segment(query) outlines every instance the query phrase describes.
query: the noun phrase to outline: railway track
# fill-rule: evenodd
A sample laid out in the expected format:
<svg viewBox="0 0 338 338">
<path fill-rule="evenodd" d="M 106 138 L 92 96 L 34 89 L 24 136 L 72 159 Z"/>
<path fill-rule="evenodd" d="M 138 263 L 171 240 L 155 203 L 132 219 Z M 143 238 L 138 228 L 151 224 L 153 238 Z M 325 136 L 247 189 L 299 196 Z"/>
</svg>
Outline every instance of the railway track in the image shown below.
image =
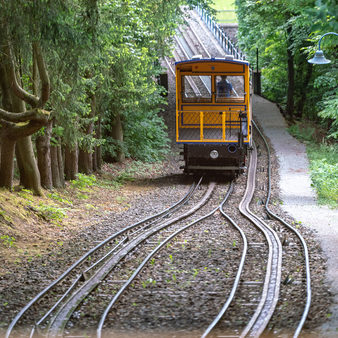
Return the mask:
<svg viewBox="0 0 338 338">
<path fill-rule="evenodd" d="M 186 195 L 176 203 L 170 207 L 160 212 L 141 221 L 126 227 L 120 231 L 107 238 L 92 249 L 87 252 L 69 268 L 58 278 L 44 289 L 25 306 L 11 322 L 6 333 L 6 337 L 10 336 L 14 327 L 19 321 L 41 298 L 45 296 L 53 289 L 68 278 L 75 276 L 75 280 L 70 283 L 69 287 L 63 294 L 53 307 L 47 311 L 47 312 L 41 319 L 37 321 L 37 326 L 41 325 L 60 304 L 74 289 L 79 283 L 90 279 L 95 280 L 90 284 L 93 288 L 102 280 L 112 267 L 111 262 L 112 258 L 115 258 L 117 253 L 120 253 L 119 258 L 127 253 L 123 250 L 127 245 L 128 240 L 134 237 L 141 242 L 146 238 L 140 237 L 140 233 L 148 228 L 153 229 L 155 225 L 162 222 L 161 226 L 165 226 L 169 223 L 164 220 L 182 209 L 191 198 L 193 194 L 200 185 L 201 179 L 197 184 L 193 184 Z M 88 268 L 84 264 L 90 262 L 95 259 L 95 255 L 97 255 L 95 264 L 90 263 Z M 93 272 L 98 267 L 99 276 Z M 105 248 L 112 243 L 112 247 Z M 181 217 L 187 217 L 183 215 Z M 87 285 L 90 283 L 84 283 Z"/>
<path fill-rule="evenodd" d="M 142 229 L 138 236 L 128 242 L 126 246 L 112 257 L 106 264 L 79 289 L 75 292 L 72 295 L 63 306 L 59 308 L 57 312 L 52 318 L 48 327 L 48 337 L 55 337 L 63 334 L 66 324 L 73 312 L 84 299 L 86 297 L 90 294 L 92 290 L 98 286 L 98 283 L 102 281 L 115 266 L 129 253 L 134 250 L 143 242 L 162 230 L 167 228 L 175 223 L 188 217 L 202 207 L 210 197 L 215 185 L 212 183 L 205 194 L 196 205 L 186 212 L 166 221 L 157 224 L 149 229 Z M 119 291 L 113 298 L 113 305 L 120 296 L 121 291 Z M 135 278 L 137 274 L 134 273 L 132 277 Z"/>
<path fill-rule="evenodd" d="M 270 151 L 262 133 L 258 130 L 256 138 L 261 138 L 259 152 L 255 146 L 251 154 L 246 188 L 238 207 L 239 211 L 233 211 L 233 216 L 226 207 L 226 203 L 233 195 L 234 190 L 238 189 L 237 183 L 232 182 L 227 192 L 220 203 L 216 203 L 201 214 L 201 208 L 206 206 L 215 190 L 216 184 L 212 181 L 204 193 L 199 192 L 201 181 L 192 185 L 186 195 L 177 203 L 157 214 L 125 228 L 106 239 L 86 253 L 57 279 L 42 291 L 23 308 L 14 319 L 7 330 L 6 338 L 13 336 L 15 327 L 24 317 L 30 317 L 33 308 L 38 306 L 40 300 L 46 296 L 54 299 L 54 304 L 39 318 L 35 317 L 30 337 L 42 334 L 48 337 L 71 336 L 74 331 L 69 324 L 70 319 L 73 325 L 78 316 L 80 306 L 89 307 L 91 303 L 89 296 L 97 290 L 103 293 L 101 297 L 102 316 L 98 320 L 94 336 L 101 337 L 104 333 L 104 329 L 108 331 L 117 315 L 117 308 L 119 304 L 130 307 L 128 291 L 133 291 L 133 285 L 139 283 L 142 274 L 147 275 L 154 259 L 160 260 L 160 253 L 184 233 L 200 223 L 205 223 L 217 215 L 223 217 L 232 230 L 236 232 L 236 249 L 240 248 L 240 253 L 236 254 L 235 264 L 236 268 L 231 271 L 231 287 L 227 281 L 224 297 L 214 306 L 213 310 L 201 325 L 197 335 L 204 337 L 228 333 L 232 336 L 245 337 L 258 337 L 267 329 L 278 305 L 278 299 L 284 282 L 282 264 L 284 241 L 281 229 L 287 228 L 302 246 L 304 259 L 304 271 L 307 283 L 305 289 L 307 295 L 304 310 L 300 317 L 299 323 L 294 332 L 294 337 L 299 336 L 308 313 L 311 301 L 310 268 L 306 243 L 298 231 L 270 210 L 271 174 Z M 257 190 L 255 185 L 257 173 L 266 175 L 267 181 L 257 188 L 266 195 L 258 213 L 251 210 L 252 202 Z M 185 59 L 184 44 L 189 44 L 189 39 L 193 40 L 198 34 L 192 29 L 181 33 L 184 43 L 180 42 L 175 53 L 177 61 Z M 142 251 L 142 260 L 133 266 L 133 271 L 121 272 L 123 268 L 123 259 L 133 260 L 132 252 Z M 233 322 L 227 318 L 236 318 L 235 312 L 243 311 L 243 305 L 247 308 L 246 313 L 250 319 L 232 329 Z M 261 155 L 263 145 L 266 146 L 267 170 L 261 170 L 264 165 L 256 162 Z M 259 256 L 261 268 L 251 272 L 249 260 Z M 207 55 L 207 50 L 200 39 L 196 40 L 203 46 L 194 45 L 195 52 Z M 191 85 L 195 92 L 205 85 L 201 82 Z M 213 291 L 207 291 L 205 297 L 213 297 Z M 59 297 L 48 296 L 51 291 L 57 293 Z M 171 316 L 161 314 L 160 318 L 166 319 Z M 188 204 L 194 199 L 195 203 L 193 207 Z M 213 277 L 208 267 L 209 279 Z M 187 296 L 186 291 L 178 291 L 183 294 Z M 187 218 L 188 224 L 181 222 Z M 230 268 L 224 275 L 230 274 Z M 111 275 L 116 270 L 116 277 Z M 194 219 L 190 219 L 192 215 L 196 215 Z M 148 275 L 145 280 L 151 280 Z M 171 61 L 166 60 L 169 66 Z M 182 247 L 186 245 L 183 241 Z"/>
<path fill-rule="evenodd" d="M 278 300 L 280 288 L 282 271 L 282 245 L 277 232 L 251 211 L 249 207 L 250 202 L 253 196 L 255 185 L 255 173 L 257 165 L 257 151 L 255 146 L 250 158 L 250 167 L 248 173 L 247 189 L 239 207 L 240 213 L 247 218 L 263 233 L 268 246 L 267 270 L 263 287 L 263 291 L 257 308 L 239 337 L 244 337 L 248 336 L 257 337 L 261 335 L 267 326 L 275 310 Z M 309 310 L 311 299 L 311 295 L 309 257 L 307 247 L 305 241 L 297 230 L 271 211 L 269 207 L 271 188 L 271 169 L 270 150 L 266 140 L 257 126 L 255 125 L 258 134 L 262 139 L 266 148 L 268 161 L 268 192 L 265 204 L 265 209 L 268 216 L 277 221 L 285 227 L 293 232 L 302 245 L 305 264 L 306 286 L 306 292 L 307 296 L 304 311 L 295 332 L 294 337 L 298 336 L 303 326 Z M 196 37 L 197 35 L 190 25 L 184 31 L 180 29 L 180 36 L 176 39 L 178 48 L 182 51 L 183 57 L 190 58 L 193 52 L 202 55 L 206 49 L 200 39 L 191 39 L 191 34 Z M 239 228 L 244 244 L 243 254 L 241 259 L 241 263 L 230 295 L 222 309 L 215 319 L 204 333 L 203 337 L 207 336 L 220 320 L 229 306 L 237 290 L 247 251 L 247 240 L 244 233 Z M 189 41 L 194 41 L 189 49 L 185 47 L 189 45 Z M 210 53 L 204 53 L 204 57 L 210 57 Z M 228 219 L 232 222 L 231 218 Z"/>
<path fill-rule="evenodd" d="M 256 310 L 250 321 L 242 333 L 240 337 L 251 336 L 256 337 L 260 336 L 266 327 L 274 312 L 278 299 L 281 276 L 282 260 L 282 246 L 277 234 L 271 229 L 258 217 L 251 211 L 249 205 L 252 199 L 255 188 L 255 174 L 257 166 L 257 150 L 255 144 L 250 157 L 250 162 L 248 174 L 248 179 L 247 190 L 244 198 L 239 206 L 240 212 L 247 218 L 263 233 L 268 244 L 268 259 L 266 267 L 266 273 L 263 290 L 260 301 Z"/>
<path fill-rule="evenodd" d="M 299 284 L 304 284 L 303 281 L 305 278 L 305 286 L 303 291 L 306 295 L 304 303 L 304 308 L 302 312 L 297 326 L 292 337 L 298 337 L 300 334 L 310 309 L 312 295 L 309 251 L 306 242 L 301 234 L 297 229 L 297 228 L 291 225 L 271 210 L 271 206 L 270 202 L 272 181 L 271 177 L 272 173 L 271 162 L 271 153 L 269 145 L 260 128 L 253 122 L 257 135 L 256 139 L 260 139 L 266 151 L 267 171 L 267 177 L 268 181 L 267 190 L 267 194 L 264 205 L 265 211 L 269 218 L 279 224 L 284 229 L 288 230 L 290 238 L 293 236 L 294 242 L 298 241 L 298 249 L 293 251 L 293 255 L 297 255 L 303 257 L 302 264 L 303 268 L 303 274 L 299 276 Z M 289 243 L 284 234 L 280 234 L 280 236 L 283 240 L 284 247 L 287 247 Z M 282 284 L 287 284 L 290 278 L 286 276 Z"/>
<path fill-rule="evenodd" d="M 282 261 L 281 256 L 281 244 L 276 233 L 269 228 L 260 218 L 251 211 L 249 206 L 253 196 L 255 188 L 255 182 L 257 162 L 257 151 L 255 145 L 251 153 L 249 166 L 248 170 L 247 185 L 244 195 L 239 205 L 239 210 L 264 236 L 268 245 L 267 249 L 268 255 L 266 259 L 266 273 L 263 281 L 261 277 L 258 283 L 254 281 L 254 285 L 258 285 L 262 284 L 263 288 L 257 307 L 250 320 L 241 334 L 240 337 L 252 336 L 257 337 L 263 332 L 269 321 L 274 311 L 278 299 L 281 274 Z M 202 337 L 207 337 L 224 315 L 235 295 L 235 293 L 239 286 L 240 278 L 247 252 L 247 241 L 245 231 L 239 227 L 244 243 L 243 255 L 241 261 L 240 268 L 230 296 L 215 319 L 204 333 Z M 252 285 L 252 282 L 248 281 L 248 285 Z M 256 242 L 250 242 L 251 246 Z"/>
<path fill-rule="evenodd" d="M 6 337 L 10 337 L 15 326 L 23 317 L 29 315 L 29 310 L 37 305 L 38 301 L 43 297 L 51 297 L 48 292 L 53 291 L 58 293 L 58 300 L 45 313 L 40 319 L 36 319 L 30 335 L 32 337 L 36 334 L 42 334 L 48 337 L 54 337 L 64 335 L 64 331 L 68 322 L 81 303 L 110 276 L 109 284 L 113 282 L 111 271 L 119 266 L 122 259 L 146 241 L 152 246 L 156 243 L 155 247 L 127 281 L 123 285 L 115 294 L 114 298 L 105 311 L 99 326 L 98 336 L 100 336 L 105 317 L 111 308 L 149 260 L 168 242 L 187 229 L 204 219 L 213 215 L 219 207 L 191 222 L 187 225 L 180 225 L 164 231 L 170 231 L 157 237 L 154 235 L 195 213 L 208 202 L 216 184 L 211 182 L 206 192 L 198 198 L 193 207 L 189 207 L 188 210 L 182 211 L 183 206 L 187 209 L 187 203 L 200 186 L 200 182 L 192 186 L 188 193 L 178 203 L 158 214 L 125 228 L 108 238 L 93 249 L 89 251 L 54 282 L 46 288 L 26 305 L 13 320 L 6 333 Z M 82 263 L 89 257 L 94 257 L 96 251 L 119 237 L 119 242 L 105 250 L 104 254 L 99 255 L 89 267 L 83 268 Z M 65 281 L 66 277 L 70 277 L 61 290 L 55 291 L 58 284 Z M 119 284 L 124 281 L 118 279 L 115 283 Z M 147 252 L 143 246 L 140 250 Z M 176 211 L 180 215 L 173 216 Z"/>
<path fill-rule="evenodd" d="M 211 58 L 211 55 L 205 46 L 202 42 L 199 36 L 196 32 L 194 28 L 187 22 L 189 21 L 185 21 L 185 26 L 179 28 L 179 32 L 190 47 L 193 53 L 193 55 L 201 55 L 203 59 L 204 58 Z"/>
<path fill-rule="evenodd" d="M 276 232 L 271 229 L 277 225 L 272 226 L 272 222 L 276 221 L 285 228 L 290 230 L 294 238 L 302 244 L 303 252 L 293 247 L 293 254 L 299 257 L 302 253 L 304 270 L 302 275 L 305 275 L 306 283 L 305 289 L 296 291 L 306 292 L 306 297 L 303 311 L 299 317 L 299 323 L 293 330 L 293 337 L 298 337 L 300 334 L 308 314 L 311 302 L 311 281 L 308 249 L 305 241 L 297 229 L 293 227 L 270 210 L 271 178 L 271 169 L 270 150 L 267 142 L 264 136 L 255 123 L 254 124 L 257 134 L 266 148 L 267 166 L 267 185 L 268 187 L 264 207 L 266 212 L 269 217 L 269 226 L 250 211 L 249 206 L 253 196 L 253 191 L 255 184 L 255 176 L 257 169 L 257 149 L 254 147 L 251 158 L 248 172 L 247 187 L 243 198 L 239 206 L 240 211 L 244 215 L 263 232 L 269 244 L 269 258 L 267 262 L 267 268 L 264 286 L 260 299 L 255 311 L 250 320 L 242 331 L 239 330 L 231 331 L 229 337 L 259 337 L 267 327 L 271 318 L 274 314 L 280 293 L 280 285 L 287 285 L 289 281 L 288 276 L 281 283 L 282 255 L 282 245 L 279 239 L 281 231 Z M 214 320 L 209 326 L 202 336 L 203 338 L 210 335 L 221 336 L 225 332 L 229 333 L 225 326 L 232 326 L 228 321 L 224 321 L 227 315 L 226 311 L 234 298 L 236 290 L 240 289 L 239 283 L 245 290 L 245 281 L 241 283 L 239 278 L 236 278 L 230 296 Z M 259 283 L 247 281 L 247 285 L 256 288 Z M 223 319 L 224 323 L 222 329 L 217 330 L 217 326 Z M 297 284 L 303 284 L 303 278 L 301 275 Z M 243 252 L 242 261 L 245 261 L 246 249 Z M 235 306 L 233 312 L 239 311 Z M 245 237 L 245 231 L 241 230 L 243 232 Z M 272 236 L 275 238 L 271 241 Z M 249 242 L 249 246 L 253 244 Z M 275 243 L 272 242 L 276 239 Z"/>
</svg>

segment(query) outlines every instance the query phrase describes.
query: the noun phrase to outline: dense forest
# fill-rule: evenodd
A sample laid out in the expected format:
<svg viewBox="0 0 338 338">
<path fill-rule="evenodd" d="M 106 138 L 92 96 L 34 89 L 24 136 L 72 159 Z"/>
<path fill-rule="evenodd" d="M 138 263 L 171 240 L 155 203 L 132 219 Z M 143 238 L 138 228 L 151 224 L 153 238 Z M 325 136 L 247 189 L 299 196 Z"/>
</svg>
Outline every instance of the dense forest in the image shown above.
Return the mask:
<svg viewBox="0 0 338 338">
<path fill-rule="evenodd" d="M 167 139 L 164 123 L 158 114 L 163 98 L 163 88 L 157 84 L 156 79 L 161 72 L 160 59 L 171 54 L 171 39 L 182 17 L 181 6 L 197 4 L 195 0 L 48 0 L 10 1 L 0 0 L 0 186 L 12 190 L 14 177 L 18 177 L 20 185 L 38 195 L 45 189 L 64 186 L 64 180 L 74 179 L 78 172 L 89 174 L 100 168 L 103 159 L 110 161 L 122 161 L 126 156 L 149 161 L 159 159 L 166 149 Z M 201 3 L 207 8 L 210 1 L 206 0 Z"/>
<path fill-rule="evenodd" d="M 332 61 L 328 64 L 314 65 L 308 62 L 318 48 L 319 39 L 327 32 L 338 32 L 338 3 L 334 0 L 292 0 L 288 1 L 276 0 L 235 0 L 238 19 L 238 36 L 241 48 L 247 56 L 252 65 L 256 69 L 256 56 L 257 50 L 259 57 L 258 66 L 262 76 L 262 95 L 277 103 L 290 125 L 289 132 L 305 144 L 310 164 L 310 173 L 313 186 L 316 190 L 319 203 L 337 207 L 338 203 L 338 67 L 337 59 L 338 55 L 338 37 L 332 34 L 326 35 L 321 42 L 321 49 L 327 59 Z"/>
<path fill-rule="evenodd" d="M 338 50 L 337 36 L 329 35 L 324 38 L 321 45 L 322 50 L 331 63 L 326 65 L 313 65 L 307 62 L 317 48 L 319 37 L 328 32 L 338 32 L 338 22 L 337 18 L 338 6 L 336 0 L 293 0 L 289 1 L 271 0 L 254 1 L 250 0 L 235 0 L 238 18 L 239 30 L 239 37 L 241 48 L 247 55 L 253 66 L 256 67 L 256 54 L 257 48 L 259 53 L 259 67 L 262 71 L 262 87 L 265 96 L 271 100 L 280 104 L 286 117 L 291 121 L 303 119 L 307 119 L 315 121 L 325 129 L 329 138 L 338 140 L 338 66 L 337 62 Z"/>
<path fill-rule="evenodd" d="M 160 159 L 169 147 L 164 123 L 158 114 L 163 103 L 163 88 L 155 81 L 161 72 L 160 59 L 171 54 L 173 34 L 182 17 L 181 6 L 199 4 L 207 8 L 213 1 L 181 0 L 52 0 L 8 1 L 0 0 L 0 186 L 13 190 L 14 177 L 18 178 L 20 185 L 40 195 L 43 188 L 63 187 L 66 180 L 73 180 L 78 173 L 90 174 L 101 167 L 102 161 L 122 161 L 127 157 L 148 161 Z M 287 118 L 291 120 L 306 118 L 315 121 L 326 129 L 328 138 L 338 139 L 338 103 L 337 36 L 326 36 L 322 43 L 322 48 L 332 64 L 315 67 L 306 61 L 317 47 L 318 38 L 327 31 L 338 31 L 337 5 L 334 0 L 322 1 L 316 0 L 269 1 L 236 0 L 241 47 L 254 67 L 258 48 L 264 95 L 281 105 Z"/>
</svg>

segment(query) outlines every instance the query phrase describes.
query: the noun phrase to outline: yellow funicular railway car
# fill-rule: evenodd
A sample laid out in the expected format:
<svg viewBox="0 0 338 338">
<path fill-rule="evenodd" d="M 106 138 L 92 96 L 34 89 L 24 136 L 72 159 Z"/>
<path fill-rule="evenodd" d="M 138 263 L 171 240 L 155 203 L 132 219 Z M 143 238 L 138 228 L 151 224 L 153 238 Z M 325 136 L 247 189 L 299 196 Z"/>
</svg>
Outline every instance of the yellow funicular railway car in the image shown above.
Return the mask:
<svg viewBox="0 0 338 338">
<path fill-rule="evenodd" d="M 239 173 L 245 169 L 245 159 L 251 144 L 251 111 L 249 73 L 249 62 L 236 60 L 230 57 L 205 59 L 195 57 L 190 60 L 176 62 L 176 142 L 184 145 L 184 172 L 189 173 L 216 171 L 226 173 Z"/>
</svg>

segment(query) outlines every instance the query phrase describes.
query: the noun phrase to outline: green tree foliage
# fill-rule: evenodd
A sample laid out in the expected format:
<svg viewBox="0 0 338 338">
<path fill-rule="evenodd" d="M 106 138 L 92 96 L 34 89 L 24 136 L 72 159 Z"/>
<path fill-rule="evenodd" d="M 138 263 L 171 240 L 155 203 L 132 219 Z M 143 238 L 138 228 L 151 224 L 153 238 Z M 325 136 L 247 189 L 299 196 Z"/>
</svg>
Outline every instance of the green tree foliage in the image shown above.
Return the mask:
<svg viewBox="0 0 338 338">
<path fill-rule="evenodd" d="M 338 103 L 338 57 L 337 53 L 338 37 L 334 35 L 328 35 L 321 41 L 321 48 L 327 58 L 331 60 L 331 63 L 323 66 L 315 65 L 313 73 L 313 90 L 310 95 L 309 105 L 308 110 L 319 116 L 323 125 L 327 128 L 329 137 L 338 140 L 338 111 L 337 107 Z M 338 32 L 338 19 L 337 21 L 338 5 L 335 0 L 321 1 L 317 0 L 314 7 L 305 9 L 304 14 L 307 19 L 312 22 L 310 38 L 311 46 L 305 50 L 311 54 L 318 48 L 318 41 L 321 36 L 328 32 Z"/>
<path fill-rule="evenodd" d="M 239 23 L 239 36 L 241 47 L 248 56 L 249 61 L 255 66 L 256 60 L 256 48 L 259 50 L 259 63 L 262 74 L 263 93 L 269 98 L 281 104 L 286 110 L 287 117 L 291 119 L 304 117 L 325 123 L 332 138 L 337 136 L 337 110 L 332 108 L 337 99 L 337 36 L 326 36 L 322 42 L 322 48 L 332 63 L 328 65 L 318 66 L 313 66 L 307 63 L 307 59 L 313 54 L 317 47 L 319 37 L 329 31 L 338 32 L 337 14 L 338 8 L 336 1 L 294 0 L 290 1 L 274 0 L 236 0 L 236 5 Z"/>
<path fill-rule="evenodd" d="M 149 161 L 159 159 L 165 152 L 168 142 L 163 121 L 158 114 L 160 105 L 166 102 L 162 98 L 163 89 L 158 86 L 155 80 L 162 70 L 158 61 L 165 55 L 170 55 L 172 46 L 171 39 L 182 16 L 180 5 L 195 5 L 197 1 L 176 0 L 88 1 L 84 7 L 80 2 L 67 9 L 67 19 L 63 19 L 62 36 L 60 43 L 65 43 L 51 61 L 53 66 L 56 91 L 52 93 L 51 105 L 57 113 L 56 121 L 64 143 L 72 147 L 78 143 L 83 150 L 92 151 L 98 145 L 103 145 L 105 157 L 111 159 L 118 159 L 117 153 L 122 152 L 127 156 Z M 103 134 L 98 141 L 95 128 L 91 134 L 85 133 L 87 125 L 98 120 L 102 122 Z M 116 140 L 113 130 L 117 116 L 122 121 L 123 140 Z M 89 93 L 96 96 L 97 116 L 91 116 L 90 105 L 88 99 Z M 207 7 L 209 0 L 201 3 Z M 85 74 L 91 73 L 90 78 Z"/>
<path fill-rule="evenodd" d="M 193 0 L 189 2 L 180 0 L 169 1 L 163 0 L 137 0 L 126 2 L 107 3 L 99 10 L 103 21 L 109 22 L 109 26 L 102 25 L 100 35 L 105 37 L 101 42 L 104 64 L 103 83 L 99 91 L 101 97 L 99 110 L 101 111 L 105 137 L 104 152 L 106 158 L 117 158 L 118 153 L 122 152 L 126 155 L 138 159 L 149 161 L 158 160 L 166 152 L 168 141 L 163 122 L 158 114 L 160 105 L 165 103 L 162 96 L 163 91 L 154 80 L 162 71 L 159 60 L 166 55 L 170 55 L 172 46 L 171 39 L 182 17 L 180 6 L 186 4 L 193 4 Z M 122 120 L 123 140 L 116 140 L 114 130 L 117 118 Z"/>
<path fill-rule="evenodd" d="M 163 132 L 163 124 L 157 114 L 159 104 L 162 103 L 161 91 L 154 80 L 161 70 L 157 65 L 159 57 L 165 54 L 169 46 L 165 39 L 171 36 L 177 21 L 177 17 L 173 21 L 161 11 L 167 8 L 168 2 L 164 3 L 151 1 L 137 1 L 138 6 L 125 3 L 124 6 L 116 6 L 113 11 L 111 5 L 103 9 L 111 26 L 105 37 L 109 39 L 104 51 L 106 60 L 106 76 L 101 91 L 102 98 L 100 107 L 103 112 L 103 124 L 107 141 L 104 147 L 107 157 L 114 158 L 120 150 L 127 155 L 146 160 L 155 160 L 165 147 L 167 139 Z M 121 118 L 124 137 L 123 141 L 113 139 L 114 133 L 112 129 L 116 127 L 114 122 L 117 117 Z M 156 9 L 160 9 L 160 13 L 156 13 Z M 166 16 L 168 21 L 163 20 Z"/>
<path fill-rule="evenodd" d="M 53 156 L 52 176 L 55 187 L 54 176 L 63 176 L 63 172 L 57 174 L 58 170 L 63 170 L 62 159 L 77 162 L 77 147 L 82 158 L 94 160 L 94 152 L 103 145 L 107 154 L 118 159 L 127 156 L 150 161 L 159 159 L 164 153 L 168 142 L 163 121 L 159 116 L 160 107 L 164 102 L 162 94 L 164 90 L 156 82 L 156 77 L 163 71 L 160 66 L 160 58 L 171 55 L 172 39 L 176 28 L 182 18 L 182 6 L 192 6 L 198 3 L 208 9 L 211 0 L 78 0 L 45 0 L 11 1 L 0 0 L 0 41 L 8 41 L 13 51 L 13 62 L 20 77 L 18 81 L 27 92 L 37 92 L 42 82 L 36 70 L 32 49 L 32 44 L 38 43 L 48 70 L 51 91 L 44 108 L 50 112 L 53 125 L 52 134 L 50 139 L 51 122 L 38 132 L 36 152 L 41 164 L 46 165 L 48 156 Z M 0 108 L 4 108 L 6 85 L 0 92 L 1 103 Z M 43 149 L 50 147 L 52 143 L 53 154 L 43 153 Z M 74 172 L 69 176 L 66 162 L 67 177 L 76 174 L 76 166 L 70 166 Z M 26 109 L 31 109 L 29 100 L 25 100 Z M 47 182 L 44 186 L 51 187 L 51 179 Z M 46 178 L 51 173 L 45 170 Z M 114 130 L 113 126 L 118 126 L 119 131 Z M 0 57 L 0 67 L 4 53 Z M 123 157 L 115 156 L 119 152 Z"/>
</svg>

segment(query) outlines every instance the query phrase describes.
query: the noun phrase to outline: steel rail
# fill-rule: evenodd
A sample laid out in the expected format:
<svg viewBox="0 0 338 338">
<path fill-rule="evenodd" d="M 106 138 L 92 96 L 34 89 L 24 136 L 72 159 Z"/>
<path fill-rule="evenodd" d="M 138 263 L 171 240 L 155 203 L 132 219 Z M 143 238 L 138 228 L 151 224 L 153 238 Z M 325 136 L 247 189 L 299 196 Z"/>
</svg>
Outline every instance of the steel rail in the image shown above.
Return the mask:
<svg viewBox="0 0 338 338">
<path fill-rule="evenodd" d="M 228 197 L 226 197 L 219 207 L 221 213 L 239 232 L 242 238 L 243 244 L 243 248 L 239 266 L 236 275 L 235 280 L 233 285 L 229 296 L 227 300 L 220 311 L 211 324 L 210 324 L 201 337 L 203 338 L 207 337 L 223 316 L 226 311 L 231 303 L 234 297 L 239 285 L 240 279 L 244 266 L 245 260 L 247 255 L 248 245 L 247 238 L 243 230 L 238 226 L 236 222 L 234 222 L 230 216 L 225 213 L 223 208 L 226 201 Z M 229 195 L 233 189 L 233 181 L 229 189 Z"/>
<path fill-rule="evenodd" d="M 193 82 L 189 76 L 187 79 L 187 80 L 193 91 L 196 95 L 196 96 L 200 96 L 202 95 L 194 81 Z M 175 50 L 173 53 L 176 63 L 177 62 L 182 61 L 179 57 Z M 186 98 L 187 97 L 187 93 L 185 93 Z M 174 74 L 174 77 L 176 77 L 176 74 Z"/>
<path fill-rule="evenodd" d="M 226 53 L 230 52 L 236 58 L 241 60 L 245 59 L 245 56 L 236 48 L 232 42 L 226 35 L 222 30 L 215 20 L 211 17 L 209 13 L 198 5 L 194 7 L 197 11 L 197 13 L 206 26 L 209 30 L 209 32 L 213 35 L 220 45 L 224 51 Z"/>
<path fill-rule="evenodd" d="M 34 337 L 35 332 L 39 330 L 39 327 L 43 322 L 54 310 L 68 295 L 68 294 L 74 290 L 76 286 L 83 277 L 82 273 L 81 275 L 80 273 L 68 289 L 66 293 L 64 293 L 60 299 L 55 303 L 53 307 L 48 310 L 45 314 L 39 321 L 35 323 L 31 330 L 30 337 L 30 338 Z"/>
<path fill-rule="evenodd" d="M 189 28 L 193 35 L 195 37 L 199 44 L 202 48 L 206 54 L 208 58 L 211 58 L 211 54 L 209 52 L 206 48 L 205 46 L 198 35 L 197 34 L 196 32 L 189 22 L 185 20 L 185 21 L 189 27 Z"/>
<path fill-rule="evenodd" d="M 173 54 L 173 55 L 175 62 L 179 62 L 184 60 L 183 59 L 182 60 L 174 49 Z M 176 73 L 175 76 L 176 78 Z"/>
<path fill-rule="evenodd" d="M 288 223 L 270 210 L 269 205 L 271 193 L 271 161 L 270 156 L 271 158 L 270 148 L 268 144 L 266 139 L 261 131 L 258 127 L 256 123 L 252 120 L 254 126 L 263 140 L 267 150 L 268 156 L 268 191 L 267 198 L 265 204 L 265 208 L 269 216 L 277 220 L 283 224 L 289 229 L 295 233 L 300 240 L 303 247 L 303 252 L 305 261 L 306 269 L 306 292 L 307 294 L 305 307 L 300 321 L 297 327 L 293 336 L 294 338 L 298 337 L 302 329 L 307 317 L 311 304 L 312 291 L 311 290 L 311 275 L 310 270 L 309 255 L 307 245 L 304 239 L 298 230 L 293 227 Z"/>
<path fill-rule="evenodd" d="M 90 270 L 94 268 L 108 257 L 112 255 L 115 251 L 127 241 L 127 237 L 124 237 L 118 244 L 105 255 L 103 257 L 93 264 L 79 275 L 78 276 L 73 283 L 61 297 L 46 313 L 33 327 L 31 331 L 30 338 L 32 338 L 34 335 L 35 330 L 39 328 L 39 327 L 48 317 L 74 289 L 81 280 L 87 279 L 88 274 Z"/>
<path fill-rule="evenodd" d="M 233 55 L 233 53 L 231 53 L 231 50 L 228 50 L 217 41 L 212 31 L 198 12 L 194 10 L 192 10 L 191 13 L 191 20 L 195 22 L 197 17 L 198 23 L 197 21 L 195 25 L 199 25 L 209 38 L 211 42 L 218 51 L 219 54 L 224 56 L 229 54 Z M 198 22 L 201 22 L 203 23 L 200 26 Z M 196 19 L 193 19 L 193 15 L 195 18 Z"/>
<path fill-rule="evenodd" d="M 203 53 L 200 52 L 200 50 L 199 46 L 195 40 L 193 40 L 187 30 L 187 28 L 185 25 L 183 29 L 181 25 L 176 29 L 176 32 L 179 32 L 180 36 L 184 39 L 185 43 L 189 46 L 189 49 L 191 53 L 191 55 L 195 56 L 200 55 L 202 54 L 202 58 L 203 57 Z"/>
<path fill-rule="evenodd" d="M 186 50 L 183 45 L 179 38 L 178 38 L 176 34 L 174 38 L 177 44 L 180 48 L 184 55 L 186 59 L 191 59 L 191 57 Z"/>
<path fill-rule="evenodd" d="M 145 223 L 167 214 L 173 210 L 178 206 L 183 203 L 188 199 L 189 199 L 195 190 L 200 184 L 202 180 L 202 177 L 196 186 L 194 182 L 191 186 L 187 194 L 180 200 L 172 206 L 156 214 L 146 218 L 134 224 L 129 226 L 114 234 L 104 240 L 86 253 L 79 259 L 74 263 L 59 277 L 46 287 L 36 296 L 24 306 L 12 321 L 7 329 L 6 333 L 5 338 L 9 338 L 11 334 L 13 329 L 18 322 L 27 311 L 39 300 L 48 292 L 54 287 L 66 278 L 76 268 L 82 263 L 91 255 L 108 243 L 118 237 L 130 230 Z"/>
<path fill-rule="evenodd" d="M 162 247 L 179 234 L 187 229 L 193 225 L 213 215 L 216 211 L 220 209 L 220 206 L 219 206 L 206 215 L 201 217 L 178 230 L 172 234 L 163 241 L 145 258 L 132 275 L 128 280 L 120 289 L 115 295 L 112 300 L 106 308 L 100 320 L 97 330 L 97 338 L 101 338 L 103 326 L 108 314 L 111 309 L 120 298 L 123 293 L 139 274 L 145 266 L 150 260 Z M 201 205 L 197 207 L 196 205 L 196 210 L 204 205 L 205 203 L 210 197 L 214 189 L 216 184 L 212 181 L 209 186 L 208 190 L 203 199 L 199 204 Z M 225 201 L 231 193 L 229 189 L 226 195 Z"/>
<path fill-rule="evenodd" d="M 239 206 L 240 212 L 252 222 L 256 227 L 262 231 L 268 243 L 269 249 L 268 255 L 267 270 L 263 288 L 262 297 L 254 314 L 249 322 L 242 332 L 240 337 L 244 337 L 248 335 L 254 337 L 259 337 L 266 327 L 274 312 L 278 299 L 281 277 L 282 255 L 282 246 L 276 232 L 269 228 L 264 222 L 251 212 L 249 205 L 253 196 L 255 185 L 255 175 L 257 164 L 257 150 L 255 144 L 253 144 L 253 149 L 251 153 L 250 160 L 245 197 L 241 202 Z"/>
<path fill-rule="evenodd" d="M 193 56 L 193 54 L 188 44 L 184 41 L 181 40 L 185 38 L 182 35 L 182 38 L 175 35 L 175 39 L 177 43 L 183 52 L 186 58 L 187 59 L 191 59 Z M 207 90 L 210 95 L 211 93 L 211 80 L 209 84 L 209 77 L 205 76 L 199 76 L 200 79 Z"/>
<path fill-rule="evenodd" d="M 83 300 L 86 297 L 98 286 L 119 262 L 140 244 L 155 234 L 180 220 L 184 219 L 191 215 L 204 205 L 208 200 L 204 196 L 198 204 L 181 215 L 176 217 L 148 230 L 129 242 L 122 250 L 111 258 L 75 292 L 66 300 L 68 301 L 60 307 L 55 315 L 50 321 L 47 334 L 47 337 L 56 337 L 62 335 L 65 327 L 72 314 L 77 307 Z M 207 192 L 205 196 L 209 193 Z"/>
</svg>

